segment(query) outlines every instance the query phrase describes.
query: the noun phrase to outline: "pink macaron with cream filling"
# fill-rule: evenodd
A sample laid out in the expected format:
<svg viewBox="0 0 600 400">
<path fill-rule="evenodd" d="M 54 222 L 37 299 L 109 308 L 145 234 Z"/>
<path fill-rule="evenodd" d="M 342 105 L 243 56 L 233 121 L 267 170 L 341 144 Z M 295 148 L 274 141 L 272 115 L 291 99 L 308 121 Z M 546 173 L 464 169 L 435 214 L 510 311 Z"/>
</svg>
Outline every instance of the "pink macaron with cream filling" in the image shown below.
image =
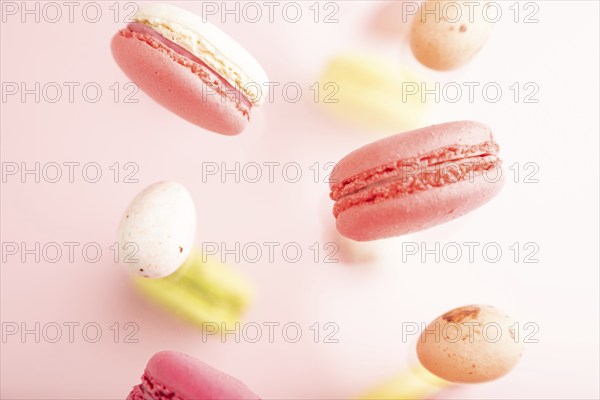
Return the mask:
<svg viewBox="0 0 600 400">
<path fill-rule="evenodd" d="M 173 351 L 163 351 L 156 354 L 149 360 L 143 375 L 141 384 L 135 386 L 126 400 L 207 400 L 258 399 L 260 398 L 244 385 L 241 381 L 213 368 L 199 360 L 185 354 Z"/>
<path fill-rule="evenodd" d="M 180 8 L 160 3 L 151 3 L 140 7 L 130 23 L 113 37 L 111 47 L 114 58 L 120 67 L 141 89 L 166 108 L 192 123 L 209 130 L 226 135 L 236 135 L 243 131 L 250 121 L 253 108 L 260 105 L 265 97 L 264 84 L 268 79 L 263 69 L 253 57 L 233 39 L 200 17 Z"/>
<path fill-rule="evenodd" d="M 481 123 L 470 121 L 460 121 L 436 125 L 399 134 L 367 145 L 351 153 L 338 162 L 330 177 L 331 198 L 335 201 L 334 210 L 337 228 L 342 235 L 358 241 L 367 241 L 396 236 L 425 229 L 461 216 L 484 204 L 499 192 L 503 184 L 501 161 L 498 156 L 499 147 L 493 138 L 490 128 Z"/>
</svg>

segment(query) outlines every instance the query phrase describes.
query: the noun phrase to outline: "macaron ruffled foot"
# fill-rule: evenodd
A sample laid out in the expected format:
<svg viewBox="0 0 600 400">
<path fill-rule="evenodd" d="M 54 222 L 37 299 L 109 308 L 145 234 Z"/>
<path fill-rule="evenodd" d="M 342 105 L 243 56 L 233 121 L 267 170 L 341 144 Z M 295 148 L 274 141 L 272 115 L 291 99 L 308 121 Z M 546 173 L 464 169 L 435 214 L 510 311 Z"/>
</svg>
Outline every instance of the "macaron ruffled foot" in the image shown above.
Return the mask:
<svg viewBox="0 0 600 400">
<path fill-rule="evenodd" d="M 218 370 L 206 364 L 199 360 L 185 354 L 173 351 L 163 351 L 154 355 L 148 362 L 143 375 L 141 384 L 136 385 L 130 393 L 126 400 L 224 400 L 239 399 L 256 400 L 260 398 L 237 379 Z"/>
</svg>

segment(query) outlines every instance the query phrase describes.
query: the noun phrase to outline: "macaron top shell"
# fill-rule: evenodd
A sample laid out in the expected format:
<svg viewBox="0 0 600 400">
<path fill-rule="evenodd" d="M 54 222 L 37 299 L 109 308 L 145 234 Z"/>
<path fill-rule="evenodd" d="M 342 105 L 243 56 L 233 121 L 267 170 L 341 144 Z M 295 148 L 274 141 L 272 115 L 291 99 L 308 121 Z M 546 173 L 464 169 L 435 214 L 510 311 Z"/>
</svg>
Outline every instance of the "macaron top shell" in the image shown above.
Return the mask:
<svg viewBox="0 0 600 400">
<path fill-rule="evenodd" d="M 491 129 L 482 123 L 471 121 L 455 121 L 431 126 L 414 130 L 389 137 L 364 146 L 352 152 L 338 162 L 330 177 L 330 185 L 332 189 L 343 181 L 368 170 L 393 162 L 422 156 L 447 147 L 459 145 L 472 146 L 493 141 Z"/>
<path fill-rule="evenodd" d="M 132 20 L 147 25 L 169 40 L 182 47 L 200 59 L 232 85 L 243 92 L 254 105 L 261 105 L 266 97 L 267 88 L 262 84 L 268 81 L 268 77 L 263 69 L 253 56 L 246 51 L 239 43 L 222 31 L 199 16 L 180 8 L 166 4 L 158 3 L 148 3 L 140 7 Z M 256 91 L 258 85 L 262 93 Z"/>
<path fill-rule="evenodd" d="M 247 399 L 260 399 L 246 385 L 237 379 L 210 366 L 199 360 L 182 353 L 171 351 L 163 351 L 156 354 L 149 360 L 144 374 L 143 381 L 151 380 L 153 384 L 158 384 L 168 392 L 170 396 L 175 396 L 183 400 L 192 400 L 209 399 L 214 400 Z"/>
<path fill-rule="evenodd" d="M 177 270 L 189 256 L 193 246 L 196 223 L 196 215 L 194 203 L 190 195 L 184 186 L 175 182 L 166 181 L 156 183 L 145 189 L 134 198 L 126 210 L 120 222 L 117 235 L 117 239 L 119 243 L 119 257 L 122 264 L 131 272 L 150 278 L 158 278 L 166 276 Z"/>
</svg>

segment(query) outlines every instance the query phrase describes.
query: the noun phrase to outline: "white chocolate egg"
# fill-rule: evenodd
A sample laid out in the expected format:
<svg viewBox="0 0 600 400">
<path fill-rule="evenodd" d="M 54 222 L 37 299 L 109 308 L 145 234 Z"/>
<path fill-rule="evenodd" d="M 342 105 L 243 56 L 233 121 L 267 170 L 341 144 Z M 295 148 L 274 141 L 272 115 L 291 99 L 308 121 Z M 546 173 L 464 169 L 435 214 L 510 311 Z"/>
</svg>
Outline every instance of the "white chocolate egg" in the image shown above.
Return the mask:
<svg viewBox="0 0 600 400">
<path fill-rule="evenodd" d="M 194 203 L 189 193 L 185 187 L 175 182 L 166 181 L 153 184 L 138 194 L 132 201 L 126 210 L 120 222 L 117 235 L 117 240 L 119 244 L 119 261 L 130 271 L 149 278 L 159 278 L 169 275 L 177 270 L 188 257 L 192 249 L 196 224 L 196 215 Z"/>
</svg>

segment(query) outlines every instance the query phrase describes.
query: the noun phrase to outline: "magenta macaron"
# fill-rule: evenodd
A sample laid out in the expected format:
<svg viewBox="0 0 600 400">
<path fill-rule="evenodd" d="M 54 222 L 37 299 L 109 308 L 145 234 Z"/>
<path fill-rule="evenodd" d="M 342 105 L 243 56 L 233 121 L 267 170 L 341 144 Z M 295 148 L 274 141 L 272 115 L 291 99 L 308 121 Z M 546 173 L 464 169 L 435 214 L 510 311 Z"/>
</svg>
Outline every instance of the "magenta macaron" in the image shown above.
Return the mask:
<svg viewBox="0 0 600 400">
<path fill-rule="evenodd" d="M 148 362 L 142 378 L 142 383 L 135 386 L 126 400 L 205 400 L 258 399 L 260 398 L 244 385 L 241 381 L 213 368 L 199 360 L 185 354 L 173 351 L 163 351 L 154 355 Z"/>
<path fill-rule="evenodd" d="M 470 120 L 440 124 L 403 133 L 380 140 L 355 150 L 337 163 L 330 177 L 331 198 L 335 201 L 334 214 L 338 231 L 344 236 L 359 241 L 367 241 L 396 236 L 425 229 L 461 216 L 477 208 L 487 202 L 499 192 L 503 184 L 501 161 L 498 156 L 499 147 L 494 140 L 490 127 Z"/>
<path fill-rule="evenodd" d="M 227 135 L 236 135 L 243 131 L 250 121 L 253 108 L 259 106 L 267 96 L 265 83 L 269 80 L 259 63 L 236 41 L 214 26 L 191 12 L 169 5 L 157 3 L 150 3 L 140 7 L 130 23 L 113 37 L 111 46 L 114 59 L 127 76 L 131 79 L 145 92 L 163 106 L 192 123 L 208 130 Z"/>
</svg>

